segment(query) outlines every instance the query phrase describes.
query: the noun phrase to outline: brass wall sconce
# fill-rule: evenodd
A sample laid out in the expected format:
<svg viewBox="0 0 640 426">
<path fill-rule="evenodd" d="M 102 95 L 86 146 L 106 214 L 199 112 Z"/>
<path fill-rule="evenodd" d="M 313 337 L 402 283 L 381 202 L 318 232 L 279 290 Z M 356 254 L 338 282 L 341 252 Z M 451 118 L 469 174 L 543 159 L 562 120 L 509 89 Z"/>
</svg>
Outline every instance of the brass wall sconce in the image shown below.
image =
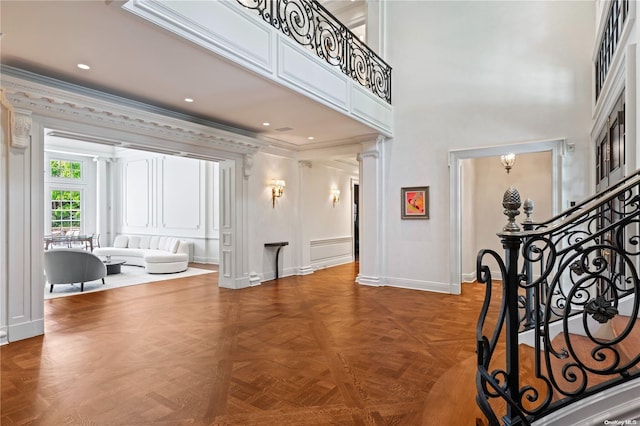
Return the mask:
<svg viewBox="0 0 640 426">
<path fill-rule="evenodd" d="M 333 189 L 331 190 L 332 202 L 334 209 L 336 204 L 337 203 L 340 201 L 340 190 L 338 189 Z"/>
<path fill-rule="evenodd" d="M 280 198 L 283 194 L 285 186 L 285 181 L 283 180 L 272 180 L 272 207 L 275 208 L 275 202 L 276 198 Z"/>
<path fill-rule="evenodd" d="M 514 153 L 508 153 L 510 154 L 502 155 L 501 158 L 501 162 L 505 169 L 508 174 L 515 163 L 516 158 Z"/>
</svg>

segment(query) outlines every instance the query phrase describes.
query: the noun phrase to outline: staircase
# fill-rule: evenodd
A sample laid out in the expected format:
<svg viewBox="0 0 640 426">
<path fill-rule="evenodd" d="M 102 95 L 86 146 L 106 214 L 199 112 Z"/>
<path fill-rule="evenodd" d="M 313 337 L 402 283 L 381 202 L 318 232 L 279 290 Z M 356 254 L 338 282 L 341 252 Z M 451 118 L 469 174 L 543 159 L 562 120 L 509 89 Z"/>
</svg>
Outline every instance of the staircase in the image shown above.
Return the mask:
<svg viewBox="0 0 640 426">
<path fill-rule="evenodd" d="M 436 424 L 533 425 L 640 424 L 640 313 L 640 171 L 544 223 L 536 223 L 526 219 L 522 231 L 515 221 L 521 204 L 517 190 L 510 188 L 505 193 L 503 203 L 508 220 L 500 236 L 505 251 L 504 257 L 491 250 L 479 251 L 477 263 L 478 281 L 486 286 L 485 299 L 477 326 L 477 358 L 463 363 L 457 370 L 474 366 L 476 381 L 463 386 L 475 386 L 476 411 L 465 410 L 466 419 L 440 419 Z M 488 262 L 499 264 L 501 280 L 493 281 Z M 468 389 L 465 398 L 460 404 L 470 404 Z M 437 403 L 437 398 L 430 398 L 426 405 Z M 531 209 L 525 204 L 528 219 Z"/>
</svg>

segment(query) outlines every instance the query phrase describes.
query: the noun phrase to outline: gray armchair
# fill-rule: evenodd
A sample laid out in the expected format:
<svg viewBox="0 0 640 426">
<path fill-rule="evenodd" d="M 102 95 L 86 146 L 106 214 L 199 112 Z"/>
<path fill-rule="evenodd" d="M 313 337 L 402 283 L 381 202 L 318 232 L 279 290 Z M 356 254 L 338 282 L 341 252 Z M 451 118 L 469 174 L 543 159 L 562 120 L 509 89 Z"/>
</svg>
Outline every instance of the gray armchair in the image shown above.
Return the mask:
<svg viewBox="0 0 640 426">
<path fill-rule="evenodd" d="M 48 282 L 51 286 L 50 291 L 52 293 L 54 284 L 66 284 L 81 283 L 81 293 L 84 289 L 84 283 L 100 279 L 104 285 L 104 278 L 107 273 L 106 267 L 100 259 L 95 255 L 87 251 L 80 249 L 56 249 L 44 251 L 44 264 L 45 274 Z"/>
</svg>

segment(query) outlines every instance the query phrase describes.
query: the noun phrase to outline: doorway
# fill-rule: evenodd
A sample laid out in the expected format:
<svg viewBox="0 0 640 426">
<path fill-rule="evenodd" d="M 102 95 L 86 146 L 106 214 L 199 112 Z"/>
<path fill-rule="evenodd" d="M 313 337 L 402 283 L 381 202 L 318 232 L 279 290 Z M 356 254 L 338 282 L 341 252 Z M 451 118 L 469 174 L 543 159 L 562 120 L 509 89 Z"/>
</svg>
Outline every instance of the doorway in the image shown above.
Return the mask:
<svg viewBox="0 0 640 426">
<path fill-rule="evenodd" d="M 353 234 L 354 248 L 353 246 L 354 254 L 354 260 L 358 263 L 359 257 L 359 210 L 360 212 L 359 203 L 359 184 L 355 182 L 352 186 L 353 212 Z"/>
<path fill-rule="evenodd" d="M 562 183 L 560 178 L 562 169 L 562 155 L 564 151 L 565 139 L 555 139 L 542 141 L 509 144 L 498 146 L 449 151 L 450 179 L 450 242 L 450 294 L 460 294 L 462 280 L 462 243 L 463 203 L 463 160 L 488 157 L 497 157 L 506 153 L 522 154 L 551 151 L 551 204 L 552 214 L 556 214 L 560 211 L 562 204 Z"/>
</svg>

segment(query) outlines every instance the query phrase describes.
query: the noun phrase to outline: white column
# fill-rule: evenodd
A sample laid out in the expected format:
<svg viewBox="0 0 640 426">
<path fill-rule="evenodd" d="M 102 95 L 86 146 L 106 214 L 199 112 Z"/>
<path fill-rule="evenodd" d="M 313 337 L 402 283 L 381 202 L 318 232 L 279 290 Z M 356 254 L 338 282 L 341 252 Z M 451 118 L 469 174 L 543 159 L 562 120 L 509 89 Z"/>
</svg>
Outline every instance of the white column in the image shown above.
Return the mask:
<svg viewBox="0 0 640 426">
<path fill-rule="evenodd" d="M 112 184 L 110 164 L 110 159 L 99 157 L 95 159 L 96 163 L 96 233 L 99 234 L 99 244 L 102 246 L 106 245 L 113 240 L 114 236 L 111 229 L 110 224 L 112 221 L 110 195 L 112 191 Z"/>
<path fill-rule="evenodd" d="M 8 246 L 7 242 L 8 222 L 8 203 L 8 174 L 10 135 L 10 126 L 12 114 L 12 108 L 4 96 L 4 92 L 0 92 L 1 107 L 0 114 L 0 203 L 4 208 L 0 208 L 0 345 L 8 343 L 8 336 L 7 332 L 8 324 Z"/>
<path fill-rule="evenodd" d="M 305 192 L 306 177 L 308 177 L 309 171 L 312 167 L 311 161 L 299 161 L 299 185 L 298 208 L 298 227 L 299 231 L 297 237 L 297 243 L 299 250 L 298 275 L 306 275 L 314 273 L 312 265 L 311 267 L 310 252 L 310 240 L 307 226 L 305 226 L 305 217 L 309 211 L 304 207 L 309 205 L 305 197 L 306 191 Z"/>
<path fill-rule="evenodd" d="M 3 256 L 3 267 L 6 272 L 3 292 L 6 296 L 3 317 L 6 321 L 6 339 L 10 342 L 44 334 L 44 278 L 42 261 L 44 224 L 42 216 L 44 183 L 43 168 L 43 130 L 41 126 L 33 122 L 30 111 L 14 108 L 9 123 L 10 132 L 9 145 L 3 160 L 3 168 L 6 173 L 6 239 L 5 256 Z"/>
<path fill-rule="evenodd" d="M 359 210 L 359 237 L 360 243 L 359 254 L 359 262 L 360 270 L 355 282 L 362 284 L 375 286 L 384 284 L 384 246 L 383 242 L 384 222 L 384 193 L 383 189 L 384 181 L 384 175 L 383 158 L 385 137 L 379 136 L 375 141 L 363 143 L 363 150 L 358 156 L 360 177 Z"/>
<path fill-rule="evenodd" d="M 251 160 L 245 155 L 244 161 L 242 158 L 235 160 L 229 160 L 219 163 L 220 177 L 220 258 L 219 287 L 235 289 L 244 288 L 250 286 L 248 270 L 248 249 L 249 239 L 246 231 L 248 226 L 247 197 L 248 187 L 247 180 L 249 176 Z"/>
</svg>

